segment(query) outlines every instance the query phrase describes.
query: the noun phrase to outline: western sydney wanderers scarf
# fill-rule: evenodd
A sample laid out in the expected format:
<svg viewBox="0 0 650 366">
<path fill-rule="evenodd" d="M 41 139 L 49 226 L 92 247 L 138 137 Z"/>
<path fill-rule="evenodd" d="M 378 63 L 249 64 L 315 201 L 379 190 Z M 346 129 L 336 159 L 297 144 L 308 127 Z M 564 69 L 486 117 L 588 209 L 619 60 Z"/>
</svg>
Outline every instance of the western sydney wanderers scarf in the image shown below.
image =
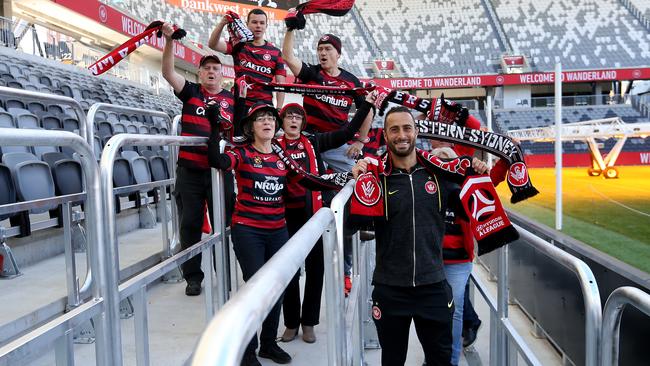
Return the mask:
<svg viewBox="0 0 650 366">
<path fill-rule="evenodd" d="M 307 161 L 306 166 L 307 170 L 311 175 L 318 176 L 319 174 L 318 167 L 318 163 L 316 158 L 316 154 L 312 143 L 307 137 L 300 133 L 299 141 L 298 143 L 303 145 L 306 153 L 306 157 Z M 319 210 L 322 206 L 322 194 L 318 191 L 308 190 L 307 194 L 311 196 L 311 204 L 312 214 Z M 286 151 L 287 145 L 287 141 L 286 136 L 277 139 L 278 143 L 283 150 Z"/>
<path fill-rule="evenodd" d="M 468 175 L 462 185 L 460 196 L 462 205 L 479 246 L 479 255 L 487 253 L 519 238 L 519 234 L 511 224 L 500 202 L 489 176 L 485 175 L 477 176 L 470 175 L 471 160 L 467 157 L 461 157 L 449 160 L 441 160 L 432 154 L 418 149 L 416 153 L 418 162 L 432 175 L 439 173 L 439 169 L 458 175 L 459 181 L 464 176 Z M 359 176 L 356 181 L 350 211 L 352 215 L 371 216 L 380 216 L 385 215 L 388 221 L 388 211 L 384 202 L 387 195 L 382 189 L 380 178 L 384 180 L 383 189 L 387 191 L 386 177 L 390 175 L 392 170 L 390 152 L 381 156 L 381 162 L 371 159 L 367 172 Z"/>
<path fill-rule="evenodd" d="M 228 21 L 229 42 L 234 46 L 240 43 L 244 43 L 246 42 L 253 41 L 254 37 L 252 31 L 246 26 L 237 13 L 230 11 L 226 12 L 226 17 Z"/>
<path fill-rule="evenodd" d="M 294 160 L 287 154 L 277 140 L 272 141 L 272 148 L 275 154 L 280 158 L 287 168 L 304 179 L 313 183 L 312 186 L 316 185 L 323 189 L 339 190 L 345 186 L 345 185 L 352 177 L 351 173 L 348 172 L 344 173 L 336 173 L 332 174 L 316 175 L 306 171 Z"/>
<path fill-rule="evenodd" d="M 446 141 L 470 146 L 501 157 L 509 162 L 509 171 L 507 177 L 507 183 L 512 193 L 511 202 L 516 203 L 534 196 L 540 192 L 532 185 L 524 159 L 524 155 L 519 145 L 514 143 L 510 137 L 495 133 L 464 127 L 469 115 L 467 109 L 455 103 L 444 100 L 444 97 L 434 98 L 430 101 L 404 93 L 383 88 L 378 88 L 380 96 L 377 100 L 381 115 L 390 101 L 427 114 L 427 120 L 416 120 L 419 137 Z"/>
<path fill-rule="evenodd" d="M 154 21 L 148 25 L 145 31 L 135 36 L 113 50 L 96 62 L 88 67 L 91 71 L 93 75 L 97 76 L 107 71 L 135 50 L 140 46 L 148 42 L 154 35 L 161 38 L 162 34 L 161 28 L 164 22 L 160 21 Z M 171 39 L 178 40 L 186 36 L 185 30 L 174 26 L 174 32 Z"/>
<path fill-rule="evenodd" d="M 238 79 L 237 82 L 240 98 L 245 98 L 248 89 L 259 89 L 263 90 L 281 92 L 298 94 L 314 96 L 319 95 L 334 95 L 363 96 L 377 88 L 373 85 L 362 87 L 357 87 L 351 88 L 347 87 L 327 86 L 287 83 L 265 82 L 259 82 L 251 80 L 247 75 Z"/>
<path fill-rule="evenodd" d="M 308 14 L 321 13 L 333 16 L 343 16 L 351 9 L 354 4 L 354 0 L 312 0 L 304 3 L 300 4 L 294 9 L 289 12 L 285 18 L 285 22 L 289 30 L 298 29 L 304 29 L 306 21 L 305 20 L 304 15 Z"/>
</svg>

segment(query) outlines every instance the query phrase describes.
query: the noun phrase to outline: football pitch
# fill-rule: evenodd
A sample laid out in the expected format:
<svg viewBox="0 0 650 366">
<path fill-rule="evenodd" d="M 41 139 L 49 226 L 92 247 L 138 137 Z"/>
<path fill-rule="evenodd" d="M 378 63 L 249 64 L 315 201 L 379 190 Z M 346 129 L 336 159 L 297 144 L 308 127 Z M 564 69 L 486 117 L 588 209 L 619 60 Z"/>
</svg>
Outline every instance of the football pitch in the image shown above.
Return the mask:
<svg viewBox="0 0 650 366">
<path fill-rule="evenodd" d="M 650 274 L 650 167 L 636 166 L 618 166 L 620 179 L 605 179 L 601 176 L 597 177 L 588 177 L 586 168 L 563 168 L 563 228 L 562 232 Z M 554 229 L 555 215 L 555 174 L 553 168 L 530 169 L 530 176 L 534 186 L 541 192 L 537 196 L 515 205 L 509 203 L 510 192 L 506 184 L 501 184 L 497 189 L 507 209 L 515 211 Z"/>
</svg>

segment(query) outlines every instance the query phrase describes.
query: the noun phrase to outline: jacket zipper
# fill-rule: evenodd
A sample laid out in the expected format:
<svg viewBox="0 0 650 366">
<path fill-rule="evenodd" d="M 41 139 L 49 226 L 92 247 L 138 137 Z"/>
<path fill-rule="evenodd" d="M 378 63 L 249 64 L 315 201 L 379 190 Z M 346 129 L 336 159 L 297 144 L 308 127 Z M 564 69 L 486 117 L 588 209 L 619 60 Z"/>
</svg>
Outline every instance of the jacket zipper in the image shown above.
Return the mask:
<svg viewBox="0 0 650 366">
<path fill-rule="evenodd" d="M 415 281 L 416 271 L 416 242 L 415 235 L 416 237 L 415 224 L 415 204 L 414 189 L 413 184 L 412 175 L 415 171 L 410 174 L 409 175 L 410 184 L 411 188 L 412 202 L 412 212 L 413 234 L 413 279 L 412 277 L 413 287 L 417 286 L 416 285 Z"/>
</svg>

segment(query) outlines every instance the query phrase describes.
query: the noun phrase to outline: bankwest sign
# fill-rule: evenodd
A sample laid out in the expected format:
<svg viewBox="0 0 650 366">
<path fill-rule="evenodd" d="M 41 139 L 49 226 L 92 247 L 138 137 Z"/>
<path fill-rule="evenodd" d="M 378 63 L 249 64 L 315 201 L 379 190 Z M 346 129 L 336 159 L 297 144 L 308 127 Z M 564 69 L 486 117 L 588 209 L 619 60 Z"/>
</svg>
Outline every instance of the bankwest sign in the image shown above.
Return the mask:
<svg viewBox="0 0 650 366">
<path fill-rule="evenodd" d="M 103 4 L 96 0 L 52 0 L 56 3 L 91 19 L 111 29 L 130 37 L 137 35 L 144 31 L 148 24 L 144 24 L 107 5 Z M 187 47 L 175 41 L 174 46 L 174 53 L 175 57 L 197 66 L 202 55 Z M 153 36 L 146 44 L 150 46 L 162 50 L 165 44 L 164 37 L 158 38 Z M 234 78 L 234 69 L 230 66 L 224 66 L 223 71 L 225 77 Z"/>
<path fill-rule="evenodd" d="M 376 84 L 393 89 L 441 89 L 497 86 L 518 85 L 551 84 L 555 82 L 555 75 L 552 71 L 544 73 L 502 74 L 467 76 L 457 76 L 421 78 L 372 79 Z M 567 71 L 562 73 L 563 82 L 572 83 L 605 81 L 650 79 L 650 68 L 628 68 L 624 69 L 610 69 L 575 71 Z"/>
</svg>

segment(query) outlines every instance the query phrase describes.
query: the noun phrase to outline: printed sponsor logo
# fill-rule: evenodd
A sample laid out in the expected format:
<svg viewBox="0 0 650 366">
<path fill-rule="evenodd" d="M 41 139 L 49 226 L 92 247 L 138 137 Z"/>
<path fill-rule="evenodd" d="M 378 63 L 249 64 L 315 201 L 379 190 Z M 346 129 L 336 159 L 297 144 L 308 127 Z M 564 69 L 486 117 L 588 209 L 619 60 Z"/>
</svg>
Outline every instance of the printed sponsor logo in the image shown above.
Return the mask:
<svg viewBox="0 0 650 366">
<path fill-rule="evenodd" d="M 255 189 L 258 189 L 271 196 L 275 195 L 284 188 L 284 184 L 278 182 L 279 178 L 280 177 L 266 176 L 264 182 L 255 181 L 254 186 Z"/>
</svg>

